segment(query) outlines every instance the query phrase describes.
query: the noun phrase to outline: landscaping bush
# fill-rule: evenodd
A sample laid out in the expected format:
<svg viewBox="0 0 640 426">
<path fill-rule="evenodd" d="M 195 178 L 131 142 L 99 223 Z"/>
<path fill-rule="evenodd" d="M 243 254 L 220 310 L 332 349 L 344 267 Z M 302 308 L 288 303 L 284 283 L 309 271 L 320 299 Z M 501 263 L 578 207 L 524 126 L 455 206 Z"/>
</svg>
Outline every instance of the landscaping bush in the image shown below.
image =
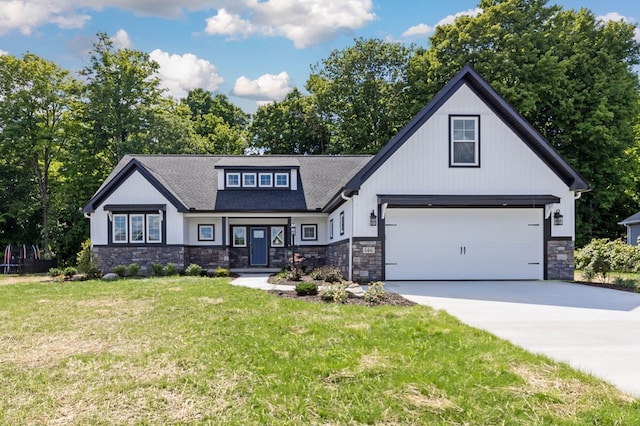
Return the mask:
<svg viewBox="0 0 640 426">
<path fill-rule="evenodd" d="M 155 276 L 163 276 L 164 272 L 164 268 L 162 264 L 154 263 L 153 262 L 151 266 L 152 272 L 152 274 Z"/>
<path fill-rule="evenodd" d="M 137 276 L 139 272 L 140 268 L 140 266 L 136 263 L 132 263 L 127 266 L 126 274 L 130 276 Z"/>
<path fill-rule="evenodd" d="M 127 267 L 124 265 L 116 265 L 113 269 L 113 273 L 117 274 L 118 276 L 122 278 L 125 277 L 125 276 L 127 272 Z"/>
<path fill-rule="evenodd" d="M 214 276 L 217 277 L 228 277 L 230 276 L 230 272 L 228 269 L 220 267 L 219 267 L 215 269 Z"/>
<path fill-rule="evenodd" d="M 59 277 L 64 275 L 63 271 L 58 268 L 50 268 L 48 272 L 48 275 L 55 278 L 55 277 Z"/>
<path fill-rule="evenodd" d="M 291 268 L 286 271 L 286 275 L 285 276 L 286 280 L 293 281 L 299 281 L 302 279 L 302 275 L 303 275 L 302 269 L 298 268 Z"/>
<path fill-rule="evenodd" d="M 629 279 L 621 277 L 615 277 L 613 283 L 614 284 L 621 287 L 637 290 L 639 288 L 637 283 L 639 282 L 634 279 Z"/>
<path fill-rule="evenodd" d="M 377 304 L 381 302 L 384 297 L 385 292 L 384 287 L 384 282 L 380 281 L 372 282 L 368 285 L 367 292 L 366 290 L 363 297 L 369 304 Z"/>
<path fill-rule="evenodd" d="M 318 288 L 317 284 L 310 282 L 304 282 L 297 284 L 295 287 L 296 294 L 299 296 L 313 295 L 317 295 L 318 293 Z"/>
<path fill-rule="evenodd" d="M 342 282 L 343 278 L 340 268 L 331 266 L 322 266 L 311 271 L 310 277 L 315 280 L 321 280 L 327 282 Z"/>
<path fill-rule="evenodd" d="M 64 268 L 63 274 L 66 278 L 70 278 L 77 274 L 78 272 L 77 268 L 71 266 Z"/>
<path fill-rule="evenodd" d="M 640 248 L 637 246 L 630 246 L 621 240 L 611 240 L 604 238 L 593 240 L 575 253 L 575 264 L 578 269 L 582 270 L 586 279 L 590 280 L 597 277 L 603 282 L 607 282 L 610 272 L 640 272 Z"/>
<path fill-rule="evenodd" d="M 79 272 L 88 274 L 89 270 L 95 269 L 97 262 L 97 256 L 91 249 L 91 239 L 86 239 L 81 246 L 81 251 L 77 255 L 77 268 Z"/>
<path fill-rule="evenodd" d="M 94 267 L 92 267 L 85 271 L 86 277 L 86 278 L 90 280 L 102 278 L 102 272 L 98 269 Z"/>
<path fill-rule="evenodd" d="M 323 300 L 330 302 L 339 303 L 343 303 L 347 300 L 348 296 L 346 289 L 347 285 L 342 283 L 339 283 L 324 287 L 320 292 L 320 295 Z"/>
<path fill-rule="evenodd" d="M 163 268 L 164 275 L 169 276 L 179 275 L 178 274 L 179 272 L 177 267 L 174 263 L 170 262 Z"/>
<path fill-rule="evenodd" d="M 194 263 L 190 263 L 192 264 L 188 265 L 184 272 L 185 272 L 185 275 L 190 276 L 200 276 L 202 271 L 202 268 L 198 265 Z"/>
</svg>

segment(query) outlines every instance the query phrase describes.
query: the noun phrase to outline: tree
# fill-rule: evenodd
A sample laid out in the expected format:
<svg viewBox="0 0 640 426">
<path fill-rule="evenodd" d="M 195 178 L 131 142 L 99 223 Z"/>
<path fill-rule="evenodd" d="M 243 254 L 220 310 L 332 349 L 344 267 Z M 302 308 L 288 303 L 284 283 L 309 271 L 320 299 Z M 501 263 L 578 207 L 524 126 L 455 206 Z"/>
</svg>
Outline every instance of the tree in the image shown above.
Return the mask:
<svg viewBox="0 0 640 426">
<path fill-rule="evenodd" d="M 322 63 L 312 66 L 312 73 L 306 85 L 307 90 L 314 95 L 314 100 L 330 132 L 330 153 L 375 153 L 398 132 L 410 118 L 407 67 L 415 48 L 376 39 L 357 39 L 354 46 L 341 50 L 334 50 Z"/>
<path fill-rule="evenodd" d="M 58 219 L 51 216 L 50 183 L 54 171 L 62 160 L 69 140 L 72 136 L 73 130 L 69 117 L 73 103 L 77 101 L 79 93 L 79 83 L 66 72 L 50 62 L 31 54 L 25 54 L 22 59 L 7 55 L 0 56 L 0 97 L 3 101 L 0 105 L 0 121 L 3 155 L 15 160 L 19 159 L 32 170 L 42 216 L 41 231 L 46 255 L 51 255 L 51 225 Z M 30 199 L 22 199 L 23 203 L 28 204 Z"/>
<path fill-rule="evenodd" d="M 91 55 L 91 63 L 80 72 L 86 79 L 86 120 L 90 127 L 89 140 L 94 144 L 106 163 L 103 167 L 112 168 L 126 153 L 144 153 L 147 149 L 142 141 L 134 135 L 145 134 L 149 129 L 154 107 L 160 103 L 162 93 L 157 75 L 159 65 L 146 53 L 129 49 L 114 49 L 113 42 L 105 33 L 99 33 Z"/>
<path fill-rule="evenodd" d="M 250 146 L 257 150 L 272 154 L 325 154 L 329 144 L 329 136 L 328 131 L 320 116 L 315 109 L 315 104 L 312 98 L 303 96 L 298 89 L 294 89 L 282 101 L 260 106 L 255 115 L 250 130 Z"/>
<path fill-rule="evenodd" d="M 633 124 L 638 116 L 638 78 L 631 67 L 639 63 L 639 45 L 634 40 L 634 26 L 623 22 L 601 22 L 588 10 L 564 10 L 558 6 L 546 6 L 547 0 L 484 0 L 479 3 L 484 12 L 474 17 L 460 16 L 453 24 L 438 26 L 428 50 L 412 58 L 409 76 L 413 93 L 423 106 L 465 64 L 470 63 L 536 128 L 544 135 L 595 188 L 577 204 L 577 241 L 579 246 L 594 236 L 616 235 L 621 231 L 616 222 L 627 215 L 629 174 L 634 173 L 637 156 L 629 156 L 629 148 L 634 146 Z"/>
</svg>

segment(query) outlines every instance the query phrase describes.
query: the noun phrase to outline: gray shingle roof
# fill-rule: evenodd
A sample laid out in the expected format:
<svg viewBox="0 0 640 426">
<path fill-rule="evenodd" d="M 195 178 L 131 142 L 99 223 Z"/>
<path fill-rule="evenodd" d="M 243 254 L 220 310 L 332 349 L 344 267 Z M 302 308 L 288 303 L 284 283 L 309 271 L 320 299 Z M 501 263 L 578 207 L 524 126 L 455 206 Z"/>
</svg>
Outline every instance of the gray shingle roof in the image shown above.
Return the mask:
<svg viewBox="0 0 640 426">
<path fill-rule="evenodd" d="M 629 217 L 618 223 L 618 224 L 625 225 L 629 225 L 637 223 L 640 223 L 640 212 L 638 212 L 633 215 Z"/>
<path fill-rule="evenodd" d="M 93 211 L 105 196 L 116 187 L 132 165 L 136 167 L 141 167 L 187 210 L 210 211 L 317 211 L 325 207 L 329 202 L 359 170 L 365 166 L 372 156 L 212 156 L 187 155 L 131 155 L 123 158 L 100 188 L 86 207 L 84 211 Z M 298 183 L 298 190 L 280 189 L 226 189 L 218 192 L 218 169 L 222 168 L 251 167 L 267 169 L 271 167 L 291 167 L 299 170 Z"/>
</svg>

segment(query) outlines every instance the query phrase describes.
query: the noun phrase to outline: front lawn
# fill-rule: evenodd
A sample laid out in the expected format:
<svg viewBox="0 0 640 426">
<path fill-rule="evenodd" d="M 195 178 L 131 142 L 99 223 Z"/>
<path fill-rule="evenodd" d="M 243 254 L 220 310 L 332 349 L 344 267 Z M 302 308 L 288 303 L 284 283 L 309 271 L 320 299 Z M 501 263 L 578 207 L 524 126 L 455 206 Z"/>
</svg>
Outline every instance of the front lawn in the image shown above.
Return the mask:
<svg viewBox="0 0 640 426">
<path fill-rule="evenodd" d="M 422 306 L 403 307 L 314 304 L 229 285 L 227 279 L 179 277 L 108 282 L 34 283 L 0 285 L 0 424 L 232 424 L 240 425 L 289 424 L 419 424 L 440 425 L 551 424 L 640 424 L 640 401 L 618 392 L 614 387 L 541 357 L 530 354 L 481 331 L 465 326 L 448 315 Z"/>
</svg>

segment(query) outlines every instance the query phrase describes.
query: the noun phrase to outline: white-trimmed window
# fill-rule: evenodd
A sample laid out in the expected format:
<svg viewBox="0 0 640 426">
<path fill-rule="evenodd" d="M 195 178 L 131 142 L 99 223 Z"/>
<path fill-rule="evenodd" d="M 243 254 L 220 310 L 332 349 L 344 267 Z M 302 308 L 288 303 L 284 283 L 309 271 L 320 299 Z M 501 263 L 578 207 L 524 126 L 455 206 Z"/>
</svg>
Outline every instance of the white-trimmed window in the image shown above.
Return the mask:
<svg viewBox="0 0 640 426">
<path fill-rule="evenodd" d="M 246 227 L 233 227 L 233 246 L 236 247 L 246 247 Z"/>
<path fill-rule="evenodd" d="M 212 224 L 198 224 L 198 240 L 201 241 L 213 241 L 215 237 L 214 229 L 214 225 Z"/>
<path fill-rule="evenodd" d="M 128 215 L 124 214 L 113 214 L 112 235 L 112 239 L 114 243 L 128 243 Z"/>
<path fill-rule="evenodd" d="M 329 226 L 329 238 L 332 239 L 334 238 L 334 220 L 332 219 L 330 219 Z"/>
<path fill-rule="evenodd" d="M 240 177 L 240 173 L 227 173 L 226 176 L 226 186 L 229 187 L 239 187 L 241 186 Z"/>
<path fill-rule="evenodd" d="M 305 241 L 313 241 L 317 240 L 317 225 L 315 224 L 305 224 L 301 225 L 301 227 L 302 232 L 301 239 Z"/>
<path fill-rule="evenodd" d="M 132 214 L 129 216 L 130 228 L 130 243 L 141 243 L 145 242 L 145 214 Z"/>
<path fill-rule="evenodd" d="M 450 166 L 458 166 L 475 167 L 479 166 L 479 147 L 480 143 L 479 134 L 479 116 L 450 116 Z"/>
<path fill-rule="evenodd" d="M 259 182 L 258 182 L 260 187 L 272 187 L 273 185 L 273 175 L 270 173 L 259 173 L 258 178 Z"/>
<path fill-rule="evenodd" d="M 344 211 L 341 211 L 339 217 L 340 223 L 339 221 L 340 231 L 340 235 L 344 235 L 345 231 L 345 220 Z"/>
<path fill-rule="evenodd" d="M 273 226 L 275 227 L 271 227 L 271 246 L 274 247 L 284 247 L 285 235 L 284 227 L 280 226 Z"/>
<path fill-rule="evenodd" d="M 289 187 L 289 173 L 275 173 L 275 187 L 280 188 L 285 188 Z"/>
<path fill-rule="evenodd" d="M 245 187 L 256 187 L 256 173 L 243 173 L 242 176 L 243 177 L 243 181 L 242 186 Z"/>
<path fill-rule="evenodd" d="M 161 236 L 161 218 L 160 214 L 147 214 L 146 217 L 147 243 L 160 243 L 162 239 Z"/>
</svg>

